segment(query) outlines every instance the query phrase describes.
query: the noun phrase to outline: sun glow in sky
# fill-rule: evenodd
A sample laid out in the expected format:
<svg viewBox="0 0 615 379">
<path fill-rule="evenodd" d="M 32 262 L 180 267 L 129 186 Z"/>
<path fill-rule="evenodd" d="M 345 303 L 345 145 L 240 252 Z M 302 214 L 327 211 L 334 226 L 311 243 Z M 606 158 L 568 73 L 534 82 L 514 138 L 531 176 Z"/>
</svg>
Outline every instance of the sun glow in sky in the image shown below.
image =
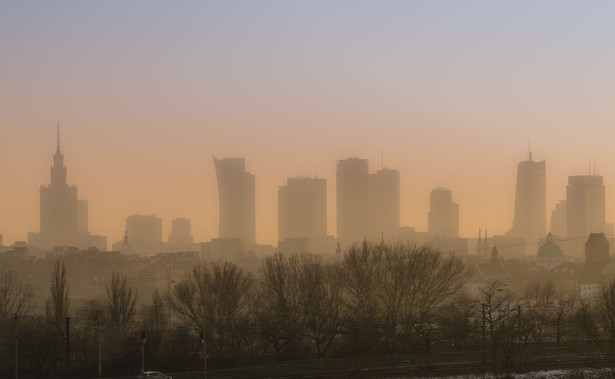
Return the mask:
<svg viewBox="0 0 615 379">
<path fill-rule="evenodd" d="M 615 3 L 603 1 L 314 1 L 279 1 L 208 1 L 0 2 L 0 21 L 0 231 L 6 244 L 25 239 L 28 231 L 39 231 L 39 186 L 48 183 L 55 143 L 55 125 L 59 121 L 69 182 L 78 186 L 80 198 L 90 201 L 90 232 L 109 236 L 109 244 L 122 238 L 125 217 L 137 213 L 161 216 L 167 238 L 172 218 L 190 217 L 196 242 L 217 236 L 218 208 L 216 177 L 211 157 L 243 156 L 256 179 L 257 242 L 277 245 L 277 190 L 289 177 L 314 174 L 327 179 L 329 233 L 335 234 L 335 160 L 355 156 L 370 159 L 370 171 L 380 168 L 380 152 L 384 149 L 384 164 L 401 172 L 401 223 L 426 231 L 429 192 L 440 185 L 451 189 L 460 207 L 461 235 L 474 238 L 480 228 L 503 234 L 512 224 L 516 165 L 527 156 L 529 135 L 535 160 L 547 160 L 547 221 L 556 202 L 564 198 L 567 175 L 585 174 L 594 158 L 606 184 L 607 222 L 615 222 L 615 50 L 611 48 L 615 31 Z"/>
</svg>

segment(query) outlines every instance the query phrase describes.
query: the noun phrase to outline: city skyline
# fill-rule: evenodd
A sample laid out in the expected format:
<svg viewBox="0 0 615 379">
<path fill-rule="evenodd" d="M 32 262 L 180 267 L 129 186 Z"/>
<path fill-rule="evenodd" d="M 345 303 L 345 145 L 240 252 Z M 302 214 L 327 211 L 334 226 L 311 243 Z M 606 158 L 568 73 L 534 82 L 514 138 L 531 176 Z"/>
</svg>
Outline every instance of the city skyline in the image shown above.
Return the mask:
<svg viewBox="0 0 615 379">
<path fill-rule="evenodd" d="M 382 148 L 385 165 L 400 170 L 400 224 L 426 231 L 430 190 L 440 186 L 451 189 L 460 208 L 460 235 L 474 237 L 480 227 L 501 235 L 513 226 L 516 165 L 526 157 L 528 134 L 536 157 L 548 161 L 546 211 L 549 216 L 557 202 L 566 198 L 567 177 L 587 174 L 587 163 L 596 157 L 598 172 L 604 177 L 607 222 L 614 221 L 615 159 L 612 144 L 615 53 L 607 49 L 614 27 L 615 4 L 594 1 L 546 3 L 524 2 L 496 4 L 481 0 L 467 4 L 422 2 L 314 2 L 286 4 L 269 0 L 240 7 L 224 3 L 171 5 L 156 1 L 147 3 L 48 4 L 6 3 L 0 13 L 0 45 L 5 59 L 0 75 L 3 86 L 0 102 L 0 174 L 5 184 L 0 197 L 0 230 L 5 244 L 27 239 L 27 232 L 39 230 L 39 187 L 47 182 L 56 124 L 60 120 L 69 184 L 79 186 L 79 197 L 88 200 L 89 230 L 108 237 L 109 245 L 123 237 L 123 220 L 131 214 L 155 214 L 163 219 L 163 236 L 168 236 L 173 218 L 189 217 L 195 242 L 217 237 L 219 215 L 216 179 L 210 156 L 246 157 L 247 170 L 256 176 L 256 242 L 277 243 L 277 189 L 291 176 L 317 176 L 327 179 L 327 234 L 336 235 L 335 200 L 335 162 L 354 155 L 380 166 Z"/>
<path fill-rule="evenodd" d="M 213 156 L 214 166 L 218 171 L 216 175 L 218 189 L 219 201 L 231 205 L 233 209 L 228 210 L 219 214 L 219 217 L 229 219 L 226 223 L 220 224 L 217 235 L 212 236 L 212 238 L 219 238 L 238 237 L 249 246 L 255 243 L 263 244 L 263 241 L 253 239 L 254 230 L 257 225 L 253 224 L 250 219 L 259 217 L 255 213 L 255 204 L 258 200 L 254 198 L 257 189 L 255 183 L 257 182 L 255 174 L 246 170 L 246 159 L 242 157 L 225 158 L 219 159 Z M 340 177 L 340 167 L 351 167 L 351 181 L 345 186 L 354 190 L 357 173 L 353 173 L 352 171 L 360 171 L 358 180 L 364 184 L 363 188 L 365 195 L 361 197 L 366 218 L 363 233 L 353 232 L 358 236 L 364 236 L 358 239 L 364 238 L 368 238 L 372 240 L 376 240 L 378 236 L 385 237 L 383 232 L 376 233 L 374 229 L 373 218 L 379 225 L 388 217 L 395 216 L 389 221 L 384 221 L 385 225 L 392 222 L 397 225 L 399 215 L 396 215 L 396 210 L 399 206 L 399 202 L 395 200 L 401 190 L 399 187 L 399 182 L 400 174 L 398 170 L 394 170 L 387 168 L 383 168 L 373 173 L 369 173 L 369 160 L 356 157 L 349 158 L 337 161 L 337 181 L 339 185 Z M 87 226 L 89 222 L 87 209 L 88 203 L 82 200 L 76 199 L 76 185 L 70 185 L 67 179 L 67 169 L 64 163 L 64 156 L 60 150 L 59 136 L 59 124 L 56 128 L 57 137 L 56 150 L 53 156 L 53 163 L 51 169 L 51 184 L 57 186 L 62 186 L 75 191 L 74 202 L 85 202 L 85 216 L 80 215 L 81 211 L 74 214 L 75 223 L 78 217 L 81 224 L 86 225 L 84 230 L 82 225 L 80 228 L 87 234 Z M 597 174 L 595 166 L 590 165 L 588 175 L 572 175 L 568 177 L 568 184 L 566 188 L 567 196 L 567 202 L 569 202 L 570 190 L 570 181 L 575 178 L 594 178 L 599 179 L 601 184 L 603 183 L 603 177 Z M 374 180 L 381 176 L 384 178 L 387 176 L 391 178 L 385 180 L 390 183 L 383 187 L 386 196 L 374 196 Z M 536 162 L 532 161 L 532 153 L 528 152 L 529 156 L 529 160 L 520 162 L 518 167 L 524 167 L 530 164 L 537 164 L 541 170 L 538 176 L 541 182 L 545 174 L 544 161 Z M 384 213 L 380 216 L 374 214 L 374 198 L 383 198 L 377 201 L 383 201 L 390 202 L 383 208 L 381 205 L 380 208 L 385 209 Z M 290 177 L 286 179 L 287 183 L 307 179 L 326 182 L 326 178 L 299 177 L 294 178 Z M 440 187 L 430 191 L 430 198 L 429 207 L 433 209 L 433 197 L 435 192 L 440 191 L 447 191 L 450 197 L 450 190 Z M 171 233 L 172 229 L 171 224 L 163 229 L 163 220 L 156 216 L 161 221 L 160 230 L 161 236 L 167 232 Z M 459 203 L 453 203 L 457 209 L 455 212 L 456 223 L 455 230 L 459 230 Z M 527 237 L 525 243 L 532 244 L 540 241 L 544 238 Z M 278 230 L 277 240 L 270 244 L 276 246 L 280 240 L 279 235 L 280 228 L 279 217 L 275 226 Z M 342 190 L 342 193 L 337 192 L 337 183 L 334 190 L 338 193 L 333 200 L 337 204 L 339 197 L 349 190 Z M 457 232 L 452 234 L 464 238 L 472 238 L 476 236 L 470 233 L 466 235 Z M 604 203 L 605 203 L 604 196 L 605 190 L 602 184 L 602 204 L 600 207 L 601 212 L 605 210 Z M 108 245 L 121 242 L 121 238 L 114 239 L 113 236 Z M 430 231 L 429 219 L 431 211 L 427 211 L 428 221 L 426 231 Z M 173 223 L 183 220 L 190 222 L 183 217 L 172 219 Z M 594 232 L 602 232 L 607 230 L 601 229 L 590 228 L 589 231 Z M 43 210 L 41 205 L 40 221 L 42 227 L 43 221 Z M 519 191 L 519 171 L 517 174 L 517 194 Z M 136 216 L 139 217 L 156 217 L 150 212 L 144 212 L 152 216 Z M 323 206 L 327 208 L 327 202 L 328 195 L 326 195 Z M 339 214 L 340 210 L 338 209 L 335 216 L 336 222 L 339 218 Z M 50 186 L 41 185 L 41 192 Z M 38 233 L 30 232 L 28 233 L 37 238 Z M 546 183 L 541 183 L 538 187 L 543 189 Z M 220 195 L 225 189 L 230 190 L 224 195 Z M 566 237 L 580 237 L 575 235 L 571 235 L 567 233 Z M 326 185 L 323 185 L 322 191 L 327 192 Z M 285 189 L 287 186 L 279 186 L 278 190 Z M 414 226 L 415 225 L 398 225 L 398 227 Z M 553 210 L 559 205 L 559 201 L 557 204 L 553 204 Z M 276 210 L 280 212 L 279 204 L 276 204 Z M 244 213 L 250 216 L 247 219 L 243 217 Z M 337 233 L 328 233 L 338 238 Z M 66 237 L 59 237 L 61 239 L 70 240 Z M 326 217 L 327 219 L 332 216 L 327 213 Z M 514 221 L 512 228 L 508 233 L 514 230 Z M 136 215 L 126 216 L 129 219 Z M 551 225 L 548 225 L 548 230 L 551 231 Z M 604 218 L 602 214 L 596 217 Z M 50 247 L 41 244 L 40 247 Z M 395 234 L 388 232 L 388 236 Z M 123 237 L 127 228 L 124 228 Z M 73 207 L 78 209 L 76 203 Z M 499 230 L 494 232 L 499 235 Z M 245 220 L 241 221 L 237 225 L 238 220 Z M 159 242 L 164 241 L 161 237 Z M 75 225 L 75 232 L 77 229 L 77 225 Z M 601 223 L 608 222 L 608 219 Z M 513 202 L 518 203 L 518 199 Z M 329 227 L 325 229 L 329 232 Z M 28 241 L 32 238 L 28 236 Z M 352 216 L 350 219 L 357 218 Z M 191 229 L 188 225 L 187 230 Z M 392 231 L 393 227 L 388 228 Z M 546 212 L 544 218 L 547 218 Z M 356 198 L 352 201 L 356 202 Z M 438 235 L 437 231 L 434 235 Z M 171 220 L 166 220 L 167 223 Z M 526 181 L 530 179 L 523 179 Z"/>
</svg>

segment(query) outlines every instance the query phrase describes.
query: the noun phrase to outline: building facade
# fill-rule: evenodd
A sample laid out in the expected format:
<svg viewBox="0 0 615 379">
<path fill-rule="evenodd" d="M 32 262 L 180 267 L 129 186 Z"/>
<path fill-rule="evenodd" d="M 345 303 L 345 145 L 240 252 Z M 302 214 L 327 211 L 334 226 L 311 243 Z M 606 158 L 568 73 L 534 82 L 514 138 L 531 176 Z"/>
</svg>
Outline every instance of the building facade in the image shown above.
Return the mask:
<svg viewBox="0 0 615 379">
<path fill-rule="evenodd" d="M 596 175 L 586 175 L 584 176 L 569 176 L 566 194 L 566 214 L 567 238 L 577 238 L 584 240 L 591 233 L 605 233 L 605 187 L 603 183 L 603 177 Z"/>
<path fill-rule="evenodd" d="M 243 243 L 248 246 L 255 244 L 255 176 L 245 170 L 245 158 L 232 158 L 218 159 L 214 157 L 214 163 L 217 177 L 219 200 L 219 238 L 240 238 Z"/>
<path fill-rule="evenodd" d="M 306 238 L 309 240 L 324 238 L 327 232 L 327 212 L 326 189 L 326 179 L 303 177 L 301 178 L 288 178 L 286 186 L 281 186 L 278 191 L 278 238 L 280 242 L 290 238 Z"/>
<path fill-rule="evenodd" d="M 336 180 L 337 235 L 342 248 L 346 248 L 355 243 L 359 243 L 368 237 L 369 227 L 369 182 L 368 159 L 349 158 L 337 161 Z"/>
<path fill-rule="evenodd" d="M 126 220 L 126 232 L 127 240 L 130 245 L 130 250 L 132 254 L 136 254 L 151 253 L 155 251 L 155 245 L 160 245 L 162 242 L 162 219 L 153 215 L 131 215 Z"/>
<path fill-rule="evenodd" d="M 531 151 L 527 161 L 523 161 L 518 164 L 517 171 L 517 176 L 514 217 L 512 229 L 506 235 L 523 238 L 527 243 L 537 243 L 543 240 L 546 233 L 546 161 L 537 162 L 532 159 Z"/>
<path fill-rule="evenodd" d="M 381 239 L 387 240 L 399 231 L 400 223 L 400 174 L 398 170 L 385 168 L 369 175 L 369 201 L 370 205 L 369 220 L 369 231 L 370 239 L 379 241 Z"/>
<path fill-rule="evenodd" d="M 86 201 L 78 199 L 76 186 L 67 184 L 67 168 L 64 163 L 64 157 L 61 151 L 60 142 L 59 126 L 58 125 L 56 151 L 53 157 L 53 164 L 50 170 L 50 185 L 40 186 L 40 233 L 28 233 L 28 244 L 43 249 L 50 249 L 56 246 L 70 246 L 85 249 L 91 247 L 95 247 L 100 250 L 106 250 L 106 237 L 88 234 L 88 209 Z"/>
<path fill-rule="evenodd" d="M 193 237 L 191 233 L 191 221 L 188 219 L 183 217 L 172 220 L 171 232 L 169 236 L 169 244 L 193 244 Z"/>
<path fill-rule="evenodd" d="M 428 230 L 430 234 L 440 236 L 458 238 L 459 236 L 459 205 L 452 200 L 452 191 L 443 187 L 439 187 L 431 191 L 430 198 L 430 210 L 428 214 Z"/>
</svg>

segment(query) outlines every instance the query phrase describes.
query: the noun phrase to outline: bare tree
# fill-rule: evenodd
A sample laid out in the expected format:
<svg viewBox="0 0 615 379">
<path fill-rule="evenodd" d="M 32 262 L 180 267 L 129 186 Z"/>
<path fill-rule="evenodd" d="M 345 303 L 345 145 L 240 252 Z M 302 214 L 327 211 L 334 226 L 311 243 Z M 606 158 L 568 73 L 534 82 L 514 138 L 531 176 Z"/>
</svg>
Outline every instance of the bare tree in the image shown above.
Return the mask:
<svg viewBox="0 0 615 379">
<path fill-rule="evenodd" d="M 557 311 L 557 306 L 558 298 L 556 295 L 553 283 L 549 281 L 542 283 L 538 281 L 530 283 L 526 286 L 524 296 L 525 300 L 523 318 L 522 324 L 523 328 L 522 332 L 525 343 L 533 341 L 537 342 L 541 342 L 546 334 L 550 332 L 552 321 Z"/>
<path fill-rule="evenodd" d="M 110 284 L 106 284 L 105 288 L 107 297 L 106 308 L 106 313 L 109 329 L 116 334 L 124 334 L 130 330 L 136 314 L 136 306 L 139 298 L 136 290 L 129 286 L 125 275 L 121 275 L 117 272 L 113 272 Z"/>
<path fill-rule="evenodd" d="M 32 297 L 32 292 L 28 285 L 25 284 L 18 279 L 14 271 L 11 270 L 4 266 L 0 266 L 0 324 L 3 324 L 6 319 L 13 316 L 13 315 L 22 313 L 28 306 Z"/>
<path fill-rule="evenodd" d="M 500 349 L 506 354 L 510 351 L 511 334 L 513 330 L 513 325 L 511 321 L 511 317 L 517 310 L 517 301 L 513 292 L 501 281 L 492 281 L 480 290 L 481 294 L 482 308 L 482 321 L 484 330 L 486 330 L 491 346 L 492 358 L 492 362 L 495 367 L 497 350 Z"/>
<path fill-rule="evenodd" d="M 465 266 L 461 260 L 453 256 L 444 257 L 438 252 L 428 247 L 417 249 L 412 249 L 408 260 L 409 270 L 410 290 L 407 297 L 405 309 L 406 318 L 423 341 L 427 353 L 433 340 L 432 333 L 435 328 L 434 320 L 436 311 L 454 297 L 463 292 L 463 287 L 472 276 L 470 269 Z"/>
<path fill-rule="evenodd" d="M 50 288 L 50 298 L 46 298 L 46 314 L 48 319 L 52 319 L 57 323 L 62 323 L 67 316 L 68 318 L 69 306 L 69 289 L 67 283 L 66 271 L 64 263 L 59 260 L 56 260 L 52 270 Z"/>
<path fill-rule="evenodd" d="M 615 358 L 613 358 L 615 353 L 615 280 L 612 280 L 602 285 L 595 297 L 593 307 L 590 308 L 590 315 L 585 315 L 585 326 L 586 332 L 600 352 L 601 360 L 601 365 L 603 368 L 603 375 L 610 377 L 615 377 Z"/>
<path fill-rule="evenodd" d="M 335 267 L 323 265 L 319 257 L 309 254 L 300 256 L 299 279 L 299 298 L 303 320 L 304 328 L 309 339 L 313 342 L 318 358 L 322 358 L 340 332 L 341 300 L 340 284 Z"/>
<path fill-rule="evenodd" d="M 259 290 L 258 322 L 262 338 L 267 344 L 275 358 L 281 360 L 295 357 L 301 355 L 303 330 L 300 296 L 300 280 L 298 259 L 295 255 L 287 259 L 281 252 L 264 259 Z"/>
<path fill-rule="evenodd" d="M 464 292 L 453 298 L 446 304 L 441 309 L 436 318 L 437 322 L 441 327 L 442 338 L 450 341 L 451 345 L 460 349 L 464 349 L 473 339 L 477 340 L 481 329 L 480 320 L 480 315 L 477 310 L 481 307 L 477 305 L 477 300 L 472 298 Z"/>
<path fill-rule="evenodd" d="M 400 329 L 404 329 L 404 305 L 411 290 L 412 281 L 409 278 L 411 265 L 409 263 L 410 256 L 408 246 L 404 245 L 386 245 L 380 244 L 372 247 L 381 251 L 377 256 L 379 258 L 375 266 L 377 271 L 376 280 L 377 284 L 374 289 L 376 292 L 376 297 L 381 300 L 380 309 L 381 315 L 383 343 L 389 354 L 392 354 L 398 350 L 398 344 L 402 341 L 406 340 L 405 335 L 399 333 Z"/>
<path fill-rule="evenodd" d="M 378 286 L 378 279 L 382 250 L 367 242 L 364 242 L 360 245 L 352 245 L 345 254 L 339 270 L 339 276 L 343 286 L 343 315 L 342 322 L 345 341 L 347 345 L 346 350 L 355 355 L 366 354 L 379 346 L 382 336 L 381 328 L 382 322 L 381 301 L 376 290 Z"/>
<path fill-rule="evenodd" d="M 209 265 L 194 266 L 191 277 L 176 284 L 171 299 L 167 299 L 173 309 L 196 329 L 205 331 L 208 345 L 211 349 L 212 354 L 223 360 L 237 357 L 247 352 L 252 341 L 246 341 L 251 335 L 251 319 L 254 312 L 254 281 L 251 275 L 233 263 L 227 262 L 216 262 Z"/>
</svg>

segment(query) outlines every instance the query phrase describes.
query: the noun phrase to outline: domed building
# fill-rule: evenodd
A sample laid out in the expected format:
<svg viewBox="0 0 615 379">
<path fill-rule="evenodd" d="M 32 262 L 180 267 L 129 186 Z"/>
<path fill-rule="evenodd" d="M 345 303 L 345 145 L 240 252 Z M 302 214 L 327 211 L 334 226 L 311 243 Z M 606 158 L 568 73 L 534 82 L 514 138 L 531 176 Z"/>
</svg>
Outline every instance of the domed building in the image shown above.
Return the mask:
<svg viewBox="0 0 615 379">
<path fill-rule="evenodd" d="M 537 254 L 536 265 L 543 268 L 549 270 L 557 266 L 570 261 L 570 260 L 565 257 L 562 250 L 558 245 L 554 243 L 553 239 L 553 235 L 549 232 L 546 237 L 545 243 L 538 248 Z"/>
</svg>

